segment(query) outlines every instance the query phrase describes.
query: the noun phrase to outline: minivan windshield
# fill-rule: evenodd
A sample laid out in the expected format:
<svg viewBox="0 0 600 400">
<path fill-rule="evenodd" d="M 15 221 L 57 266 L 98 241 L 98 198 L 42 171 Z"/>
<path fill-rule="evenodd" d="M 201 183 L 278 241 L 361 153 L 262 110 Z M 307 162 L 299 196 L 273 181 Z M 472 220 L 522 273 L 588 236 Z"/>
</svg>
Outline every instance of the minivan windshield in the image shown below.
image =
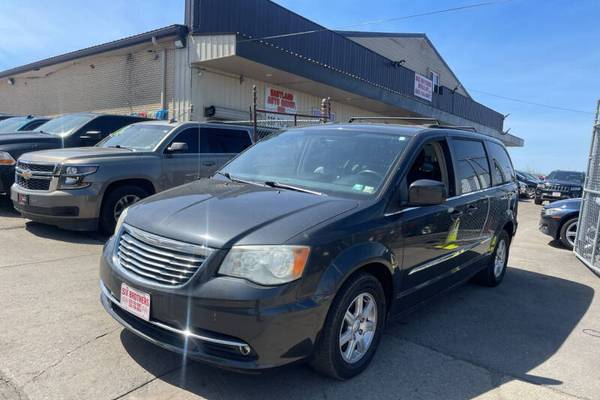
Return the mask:
<svg viewBox="0 0 600 400">
<path fill-rule="evenodd" d="M 13 117 L 0 121 L 0 133 L 4 133 L 15 132 L 17 131 L 27 123 L 31 120 L 31 118 L 23 117 Z"/>
<path fill-rule="evenodd" d="M 578 184 L 583 184 L 585 179 L 585 175 L 583 172 L 563 171 L 554 171 L 546 178 L 549 180 L 553 180 L 566 181 Z"/>
<path fill-rule="evenodd" d="M 70 115 L 64 115 L 51 120 L 38 127 L 35 131 L 40 132 L 47 133 L 63 137 L 67 136 L 82 127 L 94 118 L 94 115 L 86 114 L 72 114 Z"/>
<path fill-rule="evenodd" d="M 373 196 L 378 192 L 395 161 L 405 148 L 408 142 L 408 137 L 403 135 L 353 130 L 326 128 L 306 130 L 295 129 L 275 134 L 259 142 L 224 167 L 220 172 L 228 177 L 280 187 L 287 185 L 322 193 L 333 193 L 341 195 Z"/>
<path fill-rule="evenodd" d="M 164 125 L 140 124 L 134 124 L 122 128 L 117 131 L 96 145 L 98 147 L 108 147 L 125 148 L 137 151 L 152 151 L 159 144 L 172 128 L 172 127 Z"/>
</svg>

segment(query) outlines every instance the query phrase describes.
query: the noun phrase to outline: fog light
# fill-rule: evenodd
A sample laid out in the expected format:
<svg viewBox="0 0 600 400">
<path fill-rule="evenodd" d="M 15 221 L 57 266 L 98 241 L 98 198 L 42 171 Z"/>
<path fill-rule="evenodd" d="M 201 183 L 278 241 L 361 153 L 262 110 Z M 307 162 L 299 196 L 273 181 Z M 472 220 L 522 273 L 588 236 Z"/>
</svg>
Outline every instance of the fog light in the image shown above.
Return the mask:
<svg viewBox="0 0 600 400">
<path fill-rule="evenodd" d="M 249 355 L 251 352 L 251 348 L 247 345 L 243 346 L 240 346 L 239 349 L 240 353 L 245 356 Z"/>
</svg>

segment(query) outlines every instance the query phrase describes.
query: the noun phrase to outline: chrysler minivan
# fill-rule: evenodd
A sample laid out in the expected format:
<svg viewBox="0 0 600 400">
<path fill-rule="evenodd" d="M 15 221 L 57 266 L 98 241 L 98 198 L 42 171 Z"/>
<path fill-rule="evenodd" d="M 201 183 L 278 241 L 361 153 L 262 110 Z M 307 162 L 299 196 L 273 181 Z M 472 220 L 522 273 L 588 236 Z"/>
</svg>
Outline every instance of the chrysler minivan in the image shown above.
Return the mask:
<svg viewBox="0 0 600 400">
<path fill-rule="evenodd" d="M 319 126 L 286 130 L 262 140 L 229 162 L 212 177 L 174 188 L 140 201 L 121 214 L 113 237 L 105 245 L 101 262 L 101 300 L 106 311 L 130 331 L 159 346 L 216 366 L 238 370 L 263 370 L 306 359 L 318 371 L 338 379 L 349 379 L 364 370 L 373 358 L 387 320 L 406 313 L 424 301 L 470 279 L 492 288 L 501 283 L 506 273 L 510 245 L 517 227 L 518 187 L 509 155 L 501 142 L 488 136 L 441 126 L 398 126 L 366 123 Z"/>
</svg>

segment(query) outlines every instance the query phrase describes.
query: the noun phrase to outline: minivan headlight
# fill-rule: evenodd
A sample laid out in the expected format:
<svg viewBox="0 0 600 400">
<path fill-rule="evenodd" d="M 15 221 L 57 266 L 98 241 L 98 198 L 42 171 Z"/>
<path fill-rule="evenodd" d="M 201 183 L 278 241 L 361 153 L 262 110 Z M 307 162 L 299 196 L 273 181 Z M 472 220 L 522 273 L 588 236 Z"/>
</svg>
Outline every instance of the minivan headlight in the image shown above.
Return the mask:
<svg viewBox="0 0 600 400">
<path fill-rule="evenodd" d="M 229 252 L 222 263 L 218 273 L 229 276 L 242 278 L 263 285 L 278 285 L 290 282 L 299 279 L 302 275 L 310 252 L 310 248 L 305 246 L 234 246 Z"/>
</svg>

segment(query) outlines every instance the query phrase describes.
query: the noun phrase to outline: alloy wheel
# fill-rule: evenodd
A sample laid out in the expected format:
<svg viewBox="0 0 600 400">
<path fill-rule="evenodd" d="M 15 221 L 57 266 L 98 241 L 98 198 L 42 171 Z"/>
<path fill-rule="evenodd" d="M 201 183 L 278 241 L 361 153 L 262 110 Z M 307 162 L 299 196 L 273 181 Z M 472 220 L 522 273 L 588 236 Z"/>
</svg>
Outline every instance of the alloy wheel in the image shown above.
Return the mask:
<svg viewBox="0 0 600 400">
<path fill-rule="evenodd" d="M 371 294 L 364 292 L 355 297 L 347 309 L 341 325 L 339 336 L 339 350 L 344 361 L 350 364 L 356 363 L 363 358 L 368 351 L 373 341 L 377 327 L 377 304 L 374 298 Z"/>
<path fill-rule="evenodd" d="M 565 234 L 567 240 L 570 246 L 573 247 L 575 246 L 576 237 L 577 235 L 577 231 L 578 221 L 573 221 L 567 226 Z"/>
<path fill-rule="evenodd" d="M 501 276 L 506 265 L 507 249 L 506 240 L 502 239 L 497 243 L 496 253 L 494 261 L 494 276 L 497 278 Z"/>
<path fill-rule="evenodd" d="M 130 194 L 124 196 L 116 202 L 113 212 L 114 218 L 116 222 L 118 220 L 120 216 L 126 208 L 140 200 L 140 197 L 136 195 Z"/>
</svg>

